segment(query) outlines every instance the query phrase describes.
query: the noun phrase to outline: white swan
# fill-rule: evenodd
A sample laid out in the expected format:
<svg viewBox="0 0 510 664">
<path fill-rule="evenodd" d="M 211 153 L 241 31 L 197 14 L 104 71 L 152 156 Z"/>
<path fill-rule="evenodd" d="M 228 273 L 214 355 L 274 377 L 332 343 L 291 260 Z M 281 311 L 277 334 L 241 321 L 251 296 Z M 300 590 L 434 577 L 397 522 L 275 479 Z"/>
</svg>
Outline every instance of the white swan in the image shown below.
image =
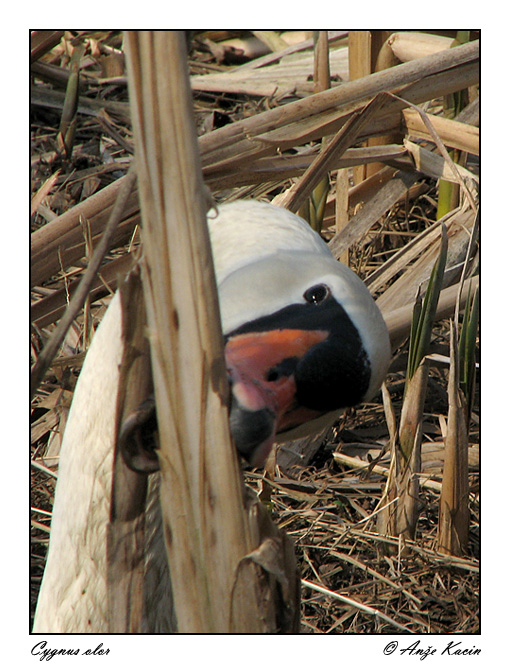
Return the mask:
<svg viewBox="0 0 510 664">
<path fill-rule="evenodd" d="M 276 435 L 280 438 L 293 438 L 322 428 L 334 419 L 342 408 L 362 401 L 378 391 L 389 364 L 390 348 L 386 324 L 368 291 L 355 274 L 333 259 L 324 241 L 299 217 L 271 205 L 250 200 L 224 205 L 208 216 L 226 347 L 226 359 L 232 388 L 231 431 L 241 453 L 255 464 L 263 463 Z M 106 532 L 110 506 L 116 399 L 122 350 L 120 298 L 115 295 L 94 337 L 75 390 L 62 446 L 52 520 L 49 551 L 32 630 L 39 633 L 104 632 L 108 630 L 106 590 Z M 151 477 L 146 521 L 147 541 L 143 629 L 147 632 L 172 632 L 172 623 L 169 611 L 170 582 L 161 534 L 156 475 Z"/>
</svg>

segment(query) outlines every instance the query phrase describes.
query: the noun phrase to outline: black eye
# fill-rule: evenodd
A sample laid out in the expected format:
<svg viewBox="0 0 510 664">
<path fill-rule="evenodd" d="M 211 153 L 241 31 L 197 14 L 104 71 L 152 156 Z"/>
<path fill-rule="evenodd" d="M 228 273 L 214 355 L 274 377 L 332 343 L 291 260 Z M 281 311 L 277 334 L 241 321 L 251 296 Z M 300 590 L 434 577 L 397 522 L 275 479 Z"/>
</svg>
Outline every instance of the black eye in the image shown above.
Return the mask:
<svg viewBox="0 0 510 664">
<path fill-rule="evenodd" d="M 324 284 L 320 284 L 313 286 L 306 290 L 303 296 L 306 301 L 313 304 L 317 305 L 321 303 L 329 297 L 330 291 L 328 287 Z"/>
</svg>

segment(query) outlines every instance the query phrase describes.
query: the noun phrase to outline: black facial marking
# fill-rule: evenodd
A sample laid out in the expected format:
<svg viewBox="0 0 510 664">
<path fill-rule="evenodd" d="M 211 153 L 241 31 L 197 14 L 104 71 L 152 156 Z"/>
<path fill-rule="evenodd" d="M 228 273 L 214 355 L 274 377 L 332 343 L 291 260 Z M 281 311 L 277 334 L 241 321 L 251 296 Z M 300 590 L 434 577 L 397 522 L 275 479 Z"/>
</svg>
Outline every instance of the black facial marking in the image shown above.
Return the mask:
<svg viewBox="0 0 510 664">
<path fill-rule="evenodd" d="M 371 374 L 369 361 L 358 334 L 354 327 L 349 321 L 353 329 L 340 335 L 332 335 L 326 340 L 317 344 L 309 351 L 305 355 L 297 367 L 295 375 L 297 402 L 311 409 L 324 412 L 355 405 L 361 402 L 368 389 Z"/>
<path fill-rule="evenodd" d="M 286 329 L 321 330 L 330 331 L 332 318 L 338 318 L 338 322 L 335 321 L 335 327 L 341 324 L 341 320 L 345 319 L 352 325 L 342 306 L 331 296 L 323 301 L 320 307 L 313 303 L 293 304 L 283 308 L 274 313 L 244 324 L 227 335 L 225 341 L 240 334 Z"/>
<path fill-rule="evenodd" d="M 327 296 L 323 293 L 320 284 L 305 291 L 310 295 L 305 303 L 290 305 L 272 314 L 244 324 L 228 335 L 225 339 L 241 334 L 283 329 L 322 330 L 329 333 L 328 338 L 312 347 L 301 359 L 289 358 L 271 368 L 266 377 L 268 381 L 276 380 L 283 375 L 295 374 L 297 393 L 297 400 L 301 406 L 322 412 L 334 410 L 358 404 L 367 392 L 371 375 L 370 362 L 357 329 L 343 308 L 328 291 Z M 325 297 L 319 304 L 318 301 L 323 294 Z"/>
</svg>

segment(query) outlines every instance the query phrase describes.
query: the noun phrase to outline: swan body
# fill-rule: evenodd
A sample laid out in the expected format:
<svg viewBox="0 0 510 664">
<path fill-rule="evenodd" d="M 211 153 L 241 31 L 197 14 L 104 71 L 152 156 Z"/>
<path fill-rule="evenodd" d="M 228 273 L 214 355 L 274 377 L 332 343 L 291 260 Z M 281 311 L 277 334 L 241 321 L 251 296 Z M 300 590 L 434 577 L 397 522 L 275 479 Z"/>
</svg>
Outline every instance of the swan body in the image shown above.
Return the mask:
<svg viewBox="0 0 510 664">
<path fill-rule="evenodd" d="M 322 239 L 298 216 L 269 204 L 252 201 L 241 201 L 221 206 L 208 217 L 220 303 L 227 367 L 232 390 L 231 432 L 240 452 L 255 464 L 263 463 L 275 439 L 295 438 L 320 429 L 333 420 L 343 408 L 371 397 L 379 388 L 389 365 L 390 349 L 387 330 L 379 310 L 362 282 L 346 267 L 335 261 Z M 52 519 L 50 544 L 33 627 L 37 633 L 96 633 L 107 632 L 106 545 L 111 493 L 116 400 L 122 351 L 120 298 L 114 296 L 90 346 L 75 391 L 62 445 Z M 171 589 L 161 528 L 156 474 L 150 477 L 147 503 L 143 630 L 147 632 L 170 632 L 173 626 L 168 607 L 171 603 Z"/>
</svg>

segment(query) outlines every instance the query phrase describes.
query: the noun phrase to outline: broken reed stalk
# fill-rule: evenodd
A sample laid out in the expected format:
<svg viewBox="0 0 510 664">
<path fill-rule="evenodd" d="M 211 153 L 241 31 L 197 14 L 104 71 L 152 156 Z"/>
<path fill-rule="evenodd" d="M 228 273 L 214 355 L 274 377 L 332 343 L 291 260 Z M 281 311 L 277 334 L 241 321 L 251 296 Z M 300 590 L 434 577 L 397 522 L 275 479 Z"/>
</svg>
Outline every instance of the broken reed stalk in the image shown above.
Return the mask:
<svg viewBox="0 0 510 664">
<path fill-rule="evenodd" d="M 145 556 L 145 514 L 148 480 L 147 474 L 133 471 L 126 465 L 120 451 L 119 434 L 123 421 L 152 394 L 152 381 L 149 344 L 146 334 L 145 308 L 139 266 L 136 266 L 120 286 L 122 313 L 123 356 L 120 367 L 119 390 L 117 401 L 117 414 L 110 514 L 107 530 L 107 577 L 108 631 L 112 633 L 142 633 L 143 627 Z M 167 607 L 170 614 L 173 607 Z"/>
<path fill-rule="evenodd" d="M 452 320 L 450 326 L 450 368 L 448 386 L 448 397 L 449 405 L 448 412 L 447 433 L 444 441 L 445 449 L 445 454 L 439 510 L 438 529 L 438 550 L 442 553 L 454 555 L 465 555 L 468 549 L 469 529 L 469 501 L 468 456 L 468 424 L 466 400 L 459 384 L 459 353 L 457 327 Z"/>
<path fill-rule="evenodd" d="M 398 432 L 398 436 L 393 436 L 392 452 L 392 461 L 385 491 L 381 500 L 381 506 L 388 505 L 388 509 L 379 510 L 378 518 L 378 531 L 383 534 L 402 537 L 406 540 L 414 539 L 418 514 L 419 474 L 421 470 L 421 448 L 422 424 L 428 374 L 428 363 L 426 357 L 430 343 L 432 326 L 436 313 L 447 256 L 448 239 L 445 227 L 443 226 L 439 255 L 433 268 L 423 302 L 419 294 L 414 308 L 409 347 L 409 356 L 404 398 Z M 385 403 L 385 407 L 391 410 L 391 403 Z"/>
<path fill-rule="evenodd" d="M 261 573 L 254 552 L 259 543 L 251 505 L 249 518 L 243 503 L 244 491 L 236 452 L 230 440 L 227 412 L 227 384 L 215 278 L 206 221 L 206 204 L 194 123 L 184 35 L 177 31 L 154 32 L 126 32 L 127 60 L 139 179 L 145 258 L 143 275 L 160 437 L 161 501 L 164 532 L 171 576 L 178 632 L 190 633 L 253 632 L 275 631 L 275 605 L 266 585 L 267 575 Z"/>
<path fill-rule="evenodd" d="M 475 287 L 473 297 L 469 288 L 460 337 L 458 341 L 458 307 L 456 311 L 455 320 L 451 322 L 450 369 L 448 388 L 449 409 L 445 443 L 445 456 L 442 487 L 439 509 L 438 534 L 438 550 L 444 553 L 458 555 L 467 554 L 469 541 L 469 502 L 468 453 L 469 424 L 474 396 L 476 340 L 479 314 L 479 288 Z"/>
</svg>

